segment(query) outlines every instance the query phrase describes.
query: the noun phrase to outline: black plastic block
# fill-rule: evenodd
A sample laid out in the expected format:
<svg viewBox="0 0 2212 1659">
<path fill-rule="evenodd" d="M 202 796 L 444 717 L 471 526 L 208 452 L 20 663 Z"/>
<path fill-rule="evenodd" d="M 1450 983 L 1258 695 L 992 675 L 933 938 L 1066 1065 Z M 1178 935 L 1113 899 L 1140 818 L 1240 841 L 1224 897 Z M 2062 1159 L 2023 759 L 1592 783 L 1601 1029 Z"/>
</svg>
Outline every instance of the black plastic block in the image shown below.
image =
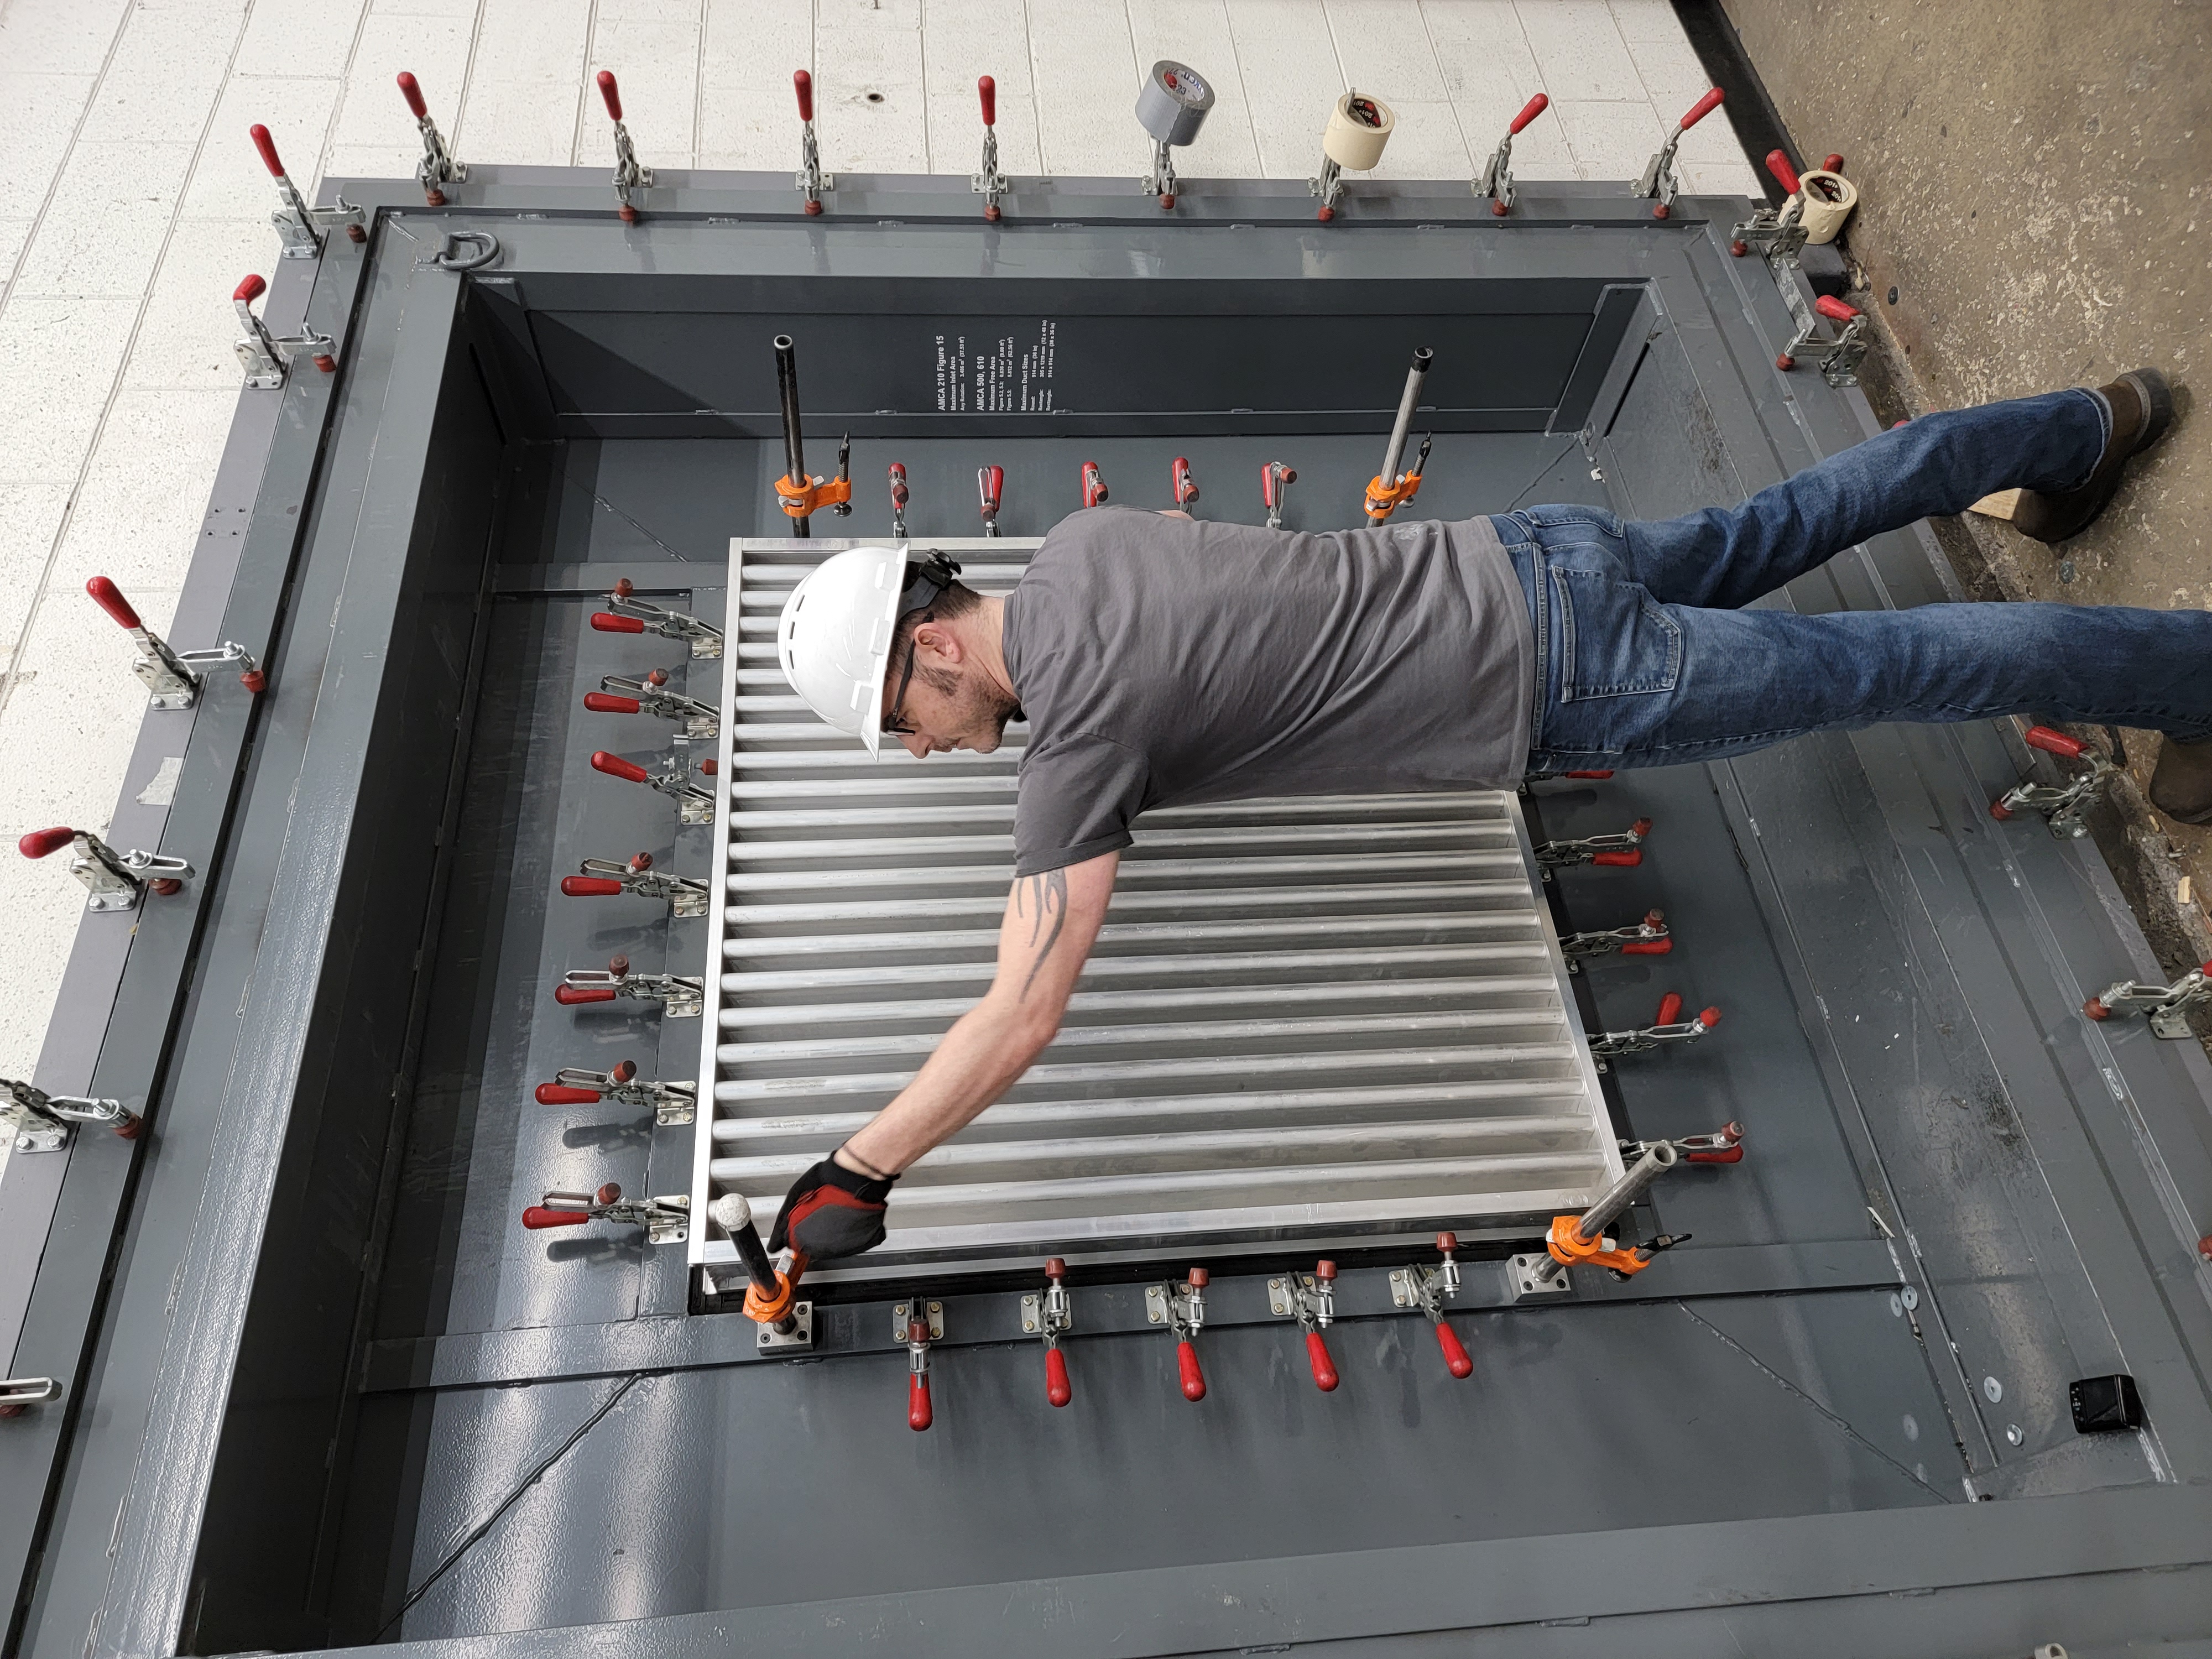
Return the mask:
<svg viewBox="0 0 2212 1659">
<path fill-rule="evenodd" d="M 2142 1419 L 2140 1397 L 2132 1377 L 2125 1373 L 2078 1380 L 2070 1385 L 2069 1395 L 2073 1419 L 2078 1432 L 2087 1433 L 2140 1428 Z"/>
</svg>

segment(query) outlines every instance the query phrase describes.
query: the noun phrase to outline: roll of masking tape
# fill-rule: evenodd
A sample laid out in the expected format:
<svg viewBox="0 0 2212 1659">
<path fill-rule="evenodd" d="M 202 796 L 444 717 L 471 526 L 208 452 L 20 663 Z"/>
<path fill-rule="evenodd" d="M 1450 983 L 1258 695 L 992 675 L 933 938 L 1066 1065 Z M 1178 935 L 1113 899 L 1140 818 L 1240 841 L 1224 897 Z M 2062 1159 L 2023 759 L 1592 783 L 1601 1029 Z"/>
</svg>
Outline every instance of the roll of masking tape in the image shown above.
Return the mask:
<svg viewBox="0 0 2212 1659">
<path fill-rule="evenodd" d="M 1858 200 L 1856 187 L 1840 173 L 1815 169 L 1800 174 L 1804 195 L 1801 217 L 1809 244 L 1832 243 Z"/>
<path fill-rule="evenodd" d="M 1377 165 L 1395 126 L 1395 115 L 1381 100 L 1354 92 L 1344 94 L 1337 100 L 1323 135 L 1322 146 L 1325 155 L 1346 171 L 1364 172 Z"/>
</svg>

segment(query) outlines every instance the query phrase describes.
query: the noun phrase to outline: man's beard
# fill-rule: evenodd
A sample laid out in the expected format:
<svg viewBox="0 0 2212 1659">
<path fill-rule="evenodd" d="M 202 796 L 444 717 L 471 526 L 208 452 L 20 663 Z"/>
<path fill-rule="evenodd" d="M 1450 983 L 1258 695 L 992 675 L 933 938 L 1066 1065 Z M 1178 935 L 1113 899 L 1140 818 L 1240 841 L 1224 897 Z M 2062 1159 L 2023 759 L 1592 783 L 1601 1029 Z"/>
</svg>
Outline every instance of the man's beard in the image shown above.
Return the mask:
<svg viewBox="0 0 2212 1659">
<path fill-rule="evenodd" d="M 918 675 L 952 703 L 952 717 L 946 722 L 975 753 L 990 753 L 1000 745 L 1006 724 L 1020 714 L 1018 700 L 1001 691 L 981 673 L 963 674 L 925 665 L 917 670 Z"/>
</svg>

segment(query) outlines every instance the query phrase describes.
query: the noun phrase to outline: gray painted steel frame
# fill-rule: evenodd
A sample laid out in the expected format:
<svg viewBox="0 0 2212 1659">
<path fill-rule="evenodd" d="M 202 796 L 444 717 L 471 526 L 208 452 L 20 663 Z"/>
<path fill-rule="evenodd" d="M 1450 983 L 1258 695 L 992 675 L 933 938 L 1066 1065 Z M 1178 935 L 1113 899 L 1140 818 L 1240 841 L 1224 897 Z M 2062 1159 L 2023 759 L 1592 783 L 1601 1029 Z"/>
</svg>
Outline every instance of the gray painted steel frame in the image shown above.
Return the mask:
<svg viewBox="0 0 2212 1659">
<path fill-rule="evenodd" d="M 2022 762 L 1994 729 L 1856 733 L 1708 769 L 1711 805 L 1759 856 L 1747 871 L 1882 1225 L 1902 1235 L 1893 1261 L 1934 1316 L 1954 1298 L 1989 1310 L 1968 1323 L 2031 1334 L 2015 1376 L 2050 1351 L 2136 1372 L 2154 1417 L 2141 1450 L 2160 1484 L 2010 1502 L 1583 1532 L 1569 1545 L 1533 1538 L 933 1591 L 832 1604 L 471 1638 L 471 1651 L 666 1650 L 843 1640 L 903 1651 L 1031 1651 L 1041 1634 L 1074 1651 L 1159 1653 L 1514 1625 L 1527 1651 L 1579 1652 L 1607 1630 L 1529 1630 L 1549 1620 L 1676 1619 L 1667 1640 L 1711 1651 L 1738 1603 L 1789 1604 L 1794 1638 L 1859 1617 L 1877 1635 L 1956 1620 L 1947 1650 L 1994 1644 L 1984 1587 L 2039 1578 L 2101 1589 L 2077 1612 L 2076 1651 L 2135 1632 L 2122 1574 L 2152 1568 L 2201 1583 L 2212 1437 L 2203 1364 L 2212 1350 L 2212 1285 L 2191 1247 L 2212 1200 L 2202 1054 L 2077 1018 L 2085 989 L 2149 963 L 2101 866 L 2029 825 L 1993 832 L 1982 811 Z M 87 1270 L 94 1243 L 112 1234 L 127 1177 L 103 1145 L 73 1151 L 15 1366 L 85 1379 L 70 1400 L 95 1401 L 102 1432 L 76 1440 L 33 1610 L 33 1651 L 167 1652 L 190 1614 L 190 1566 L 251 1285 L 236 1254 L 263 1229 L 285 1125 L 266 1103 L 291 1097 L 375 703 L 377 669 L 428 458 L 428 411 L 444 378 L 459 283 L 398 243 L 429 216 L 380 226 L 372 280 L 407 325 L 353 342 L 349 254 L 326 263 L 310 315 L 346 348 L 342 395 L 375 453 L 348 458 L 343 423 L 314 527 L 294 520 L 325 436 L 309 390 L 290 389 L 245 542 L 287 564 L 300 532 L 336 549 L 332 647 L 368 673 L 326 680 L 312 710 L 288 703 L 277 676 L 225 874 L 191 890 L 223 899 L 188 1009 L 170 1086 L 106 1310 Z M 1650 302 L 1645 326 L 1678 334 L 1625 385 L 1628 398 L 1682 396 L 1713 416 L 1710 434 L 1632 419 L 1588 434 L 1620 510 L 1648 516 L 1750 490 L 1872 430 L 1863 402 L 1767 368 L 1788 315 L 1756 264 L 1728 260 L 1715 234 L 1740 204 L 1682 203 L 1666 228 L 1615 192 L 1527 190 L 1492 264 L 1590 281 L 1635 271 Z M 683 263 L 684 226 L 618 234 L 602 220 L 606 192 L 562 172 L 478 168 L 447 224 L 487 203 L 521 270 L 617 275 Z M 1480 204 L 1404 185 L 1357 197 L 1339 226 L 1316 234 L 1291 188 L 1195 186 L 1177 223 L 1272 222 L 1326 240 L 1330 260 L 1374 224 L 1489 226 Z M 154 1103 L 161 1061 L 110 1044 L 88 1066 L 116 952 L 88 927 L 72 963 L 67 1024 L 58 1021 L 39 1080 Z M 2005 1170 L 1972 1161 L 1964 1217 L 1883 1149 L 1921 1146 L 1929 1100 L 1972 1100 L 1991 1075 L 2018 1117 L 1994 1133 L 2027 1143 Z M 1921 534 L 1887 536 L 1792 588 L 1801 608 L 1916 603 L 1946 598 L 1940 560 Z M 866 234 L 799 221 L 787 188 L 665 173 L 646 210 L 780 222 L 820 260 L 867 263 Z M 1099 252 L 1156 237 L 1157 210 L 1115 180 L 1111 196 L 1071 182 L 1013 198 L 1009 214 L 1107 225 Z M 215 703 L 200 710 L 164 848 L 212 860 L 233 759 L 198 746 Z M 2005 1464 L 1976 1400 L 1977 1331 L 1936 1331 L 1934 1375 L 1979 1468 Z M 831 207 L 836 218 L 970 216 L 957 184 L 847 178 Z M 166 1030 L 185 953 L 155 963 L 149 926 L 124 968 L 115 1030 Z M 73 1419 L 45 1413 L 0 1431 L 0 1472 L 43 1485 Z M 241 572 L 226 635 L 262 649 L 283 591 L 264 564 Z M 1902 1055 L 1826 1012 L 1849 998 L 1893 1003 L 1924 1042 Z M 1983 1485 L 1993 1495 L 2094 1483 L 2100 1471 L 2044 1463 Z M 1613 826 L 1618 799 L 1547 803 L 1551 833 Z M 2032 1275 L 1971 1259 L 1989 1237 L 2038 1246 Z M 256 476 L 262 435 L 247 419 L 234 434 L 225 479 Z M 241 1031 L 230 1013 L 252 983 L 275 1000 Z M 2013 1597 L 2014 1607 L 2060 1616 L 2049 1587 Z M 0 1226 L 20 1224 L 14 1167 Z M 189 800 L 211 813 L 185 840 Z M 141 758 L 169 751 L 149 726 Z M 1952 1079 L 1930 1087 L 1924 1053 Z"/>
</svg>

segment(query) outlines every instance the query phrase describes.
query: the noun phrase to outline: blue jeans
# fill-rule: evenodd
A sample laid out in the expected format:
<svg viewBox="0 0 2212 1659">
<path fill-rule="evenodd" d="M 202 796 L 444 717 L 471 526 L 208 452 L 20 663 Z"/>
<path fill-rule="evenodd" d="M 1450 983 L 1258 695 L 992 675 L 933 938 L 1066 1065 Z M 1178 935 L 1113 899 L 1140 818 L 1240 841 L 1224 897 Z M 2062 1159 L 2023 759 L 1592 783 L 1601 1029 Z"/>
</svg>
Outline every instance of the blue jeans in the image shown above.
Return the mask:
<svg viewBox="0 0 2212 1659">
<path fill-rule="evenodd" d="M 2097 393 L 2075 390 L 1923 416 L 1838 453 L 1730 508 L 1709 508 L 1664 521 L 1625 523 L 1601 508 L 1541 506 L 1492 519 L 1519 574 L 1535 629 L 1537 682 L 1528 769 L 1560 771 L 1698 762 L 1748 752 L 1802 733 L 1896 721 L 1963 721 L 2011 714 L 2160 730 L 2186 739 L 2212 735 L 2212 613 L 2028 603 L 1930 605 L 1904 611 L 1802 616 L 1781 608 L 1742 608 L 1855 544 L 1932 514 L 1955 514 L 1984 495 L 2013 486 L 2059 491 L 2084 482 L 2108 441 L 2111 411 Z"/>
</svg>

